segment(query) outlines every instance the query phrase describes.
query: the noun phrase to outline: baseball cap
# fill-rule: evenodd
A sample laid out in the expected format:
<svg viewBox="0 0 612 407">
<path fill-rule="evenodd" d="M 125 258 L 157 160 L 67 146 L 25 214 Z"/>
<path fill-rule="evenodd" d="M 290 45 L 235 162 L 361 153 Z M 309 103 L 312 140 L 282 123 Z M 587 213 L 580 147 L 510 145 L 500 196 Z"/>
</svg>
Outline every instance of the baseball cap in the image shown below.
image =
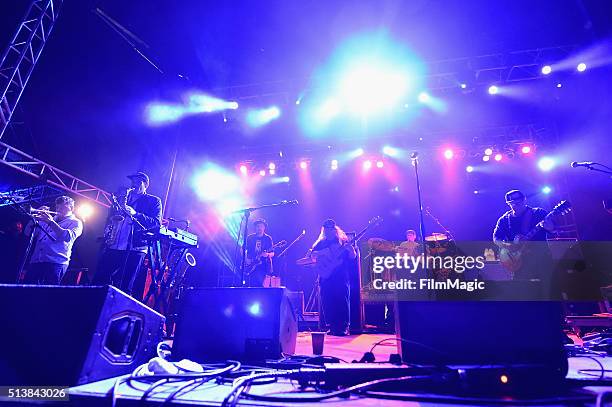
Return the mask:
<svg viewBox="0 0 612 407">
<path fill-rule="evenodd" d="M 131 179 L 134 178 L 139 178 L 143 180 L 144 180 L 146 186 L 148 187 L 150 183 L 150 179 L 148 175 L 143 172 L 137 172 L 133 174 L 127 176 L 127 178 Z"/>
</svg>

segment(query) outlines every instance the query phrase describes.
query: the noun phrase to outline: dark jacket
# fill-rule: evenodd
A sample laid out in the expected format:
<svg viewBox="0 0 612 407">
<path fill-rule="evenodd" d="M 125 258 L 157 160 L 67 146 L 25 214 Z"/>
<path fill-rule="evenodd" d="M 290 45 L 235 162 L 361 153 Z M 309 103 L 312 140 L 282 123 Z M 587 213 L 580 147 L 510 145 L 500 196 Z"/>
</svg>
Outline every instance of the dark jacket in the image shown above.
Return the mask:
<svg viewBox="0 0 612 407">
<path fill-rule="evenodd" d="M 154 195 L 144 194 L 137 199 L 131 206 L 136 212 L 134 218 L 144 226 L 148 230 L 161 228 L 162 214 L 162 203 L 160 198 Z M 148 245 L 142 238 L 142 234 L 139 227 L 135 224 L 134 229 L 134 237 L 132 247 L 140 247 Z"/>
</svg>

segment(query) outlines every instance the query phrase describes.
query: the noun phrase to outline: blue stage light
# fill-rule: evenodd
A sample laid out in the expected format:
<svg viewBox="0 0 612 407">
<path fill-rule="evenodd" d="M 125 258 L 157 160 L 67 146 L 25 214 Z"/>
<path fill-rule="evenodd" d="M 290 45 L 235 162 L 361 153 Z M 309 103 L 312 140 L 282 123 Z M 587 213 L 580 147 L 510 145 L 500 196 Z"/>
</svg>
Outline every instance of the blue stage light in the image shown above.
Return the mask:
<svg viewBox="0 0 612 407">
<path fill-rule="evenodd" d="M 262 109 L 254 109 L 250 110 L 247 114 L 246 121 L 251 127 L 256 128 L 263 126 L 276 119 L 280 117 L 281 113 L 280 109 L 275 106 Z"/>
<path fill-rule="evenodd" d="M 147 106 L 146 117 L 147 122 L 151 125 L 158 125 L 175 122 L 183 117 L 185 113 L 183 106 L 164 104 L 152 103 Z"/>
</svg>

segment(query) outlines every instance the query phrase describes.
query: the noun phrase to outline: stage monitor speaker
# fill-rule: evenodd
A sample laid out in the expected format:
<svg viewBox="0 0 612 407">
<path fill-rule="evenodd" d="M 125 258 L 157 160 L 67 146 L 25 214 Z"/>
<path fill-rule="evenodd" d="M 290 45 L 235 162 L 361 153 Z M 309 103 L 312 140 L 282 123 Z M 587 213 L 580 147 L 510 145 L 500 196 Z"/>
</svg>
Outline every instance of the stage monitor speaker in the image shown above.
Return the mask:
<svg viewBox="0 0 612 407">
<path fill-rule="evenodd" d="M 179 359 L 187 358 L 200 363 L 215 361 L 236 360 L 248 360 L 252 361 L 281 358 L 283 354 L 294 354 L 297 335 L 297 323 L 296 316 L 284 288 L 236 288 L 191 288 L 185 291 L 181 301 L 173 348 L 173 358 Z"/>
<path fill-rule="evenodd" d="M 33 286 L 27 285 L 0 285 L 0 320 L 2 324 L 0 363 L 0 384 L 5 385 L 42 385 L 73 386 L 129 373 L 155 355 L 157 344 L 162 340 L 164 317 L 114 287 Z"/>
<path fill-rule="evenodd" d="M 509 366 L 526 365 L 542 367 L 550 373 L 550 377 L 563 378 L 567 372 L 567 358 L 564 348 L 565 337 L 563 331 L 563 313 L 561 304 L 557 302 L 539 301 L 455 301 L 451 302 L 435 301 L 405 301 L 397 303 L 396 324 L 397 336 L 402 340 L 400 350 L 404 363 L 424 365 L 498 365 Z"/>
</svg>

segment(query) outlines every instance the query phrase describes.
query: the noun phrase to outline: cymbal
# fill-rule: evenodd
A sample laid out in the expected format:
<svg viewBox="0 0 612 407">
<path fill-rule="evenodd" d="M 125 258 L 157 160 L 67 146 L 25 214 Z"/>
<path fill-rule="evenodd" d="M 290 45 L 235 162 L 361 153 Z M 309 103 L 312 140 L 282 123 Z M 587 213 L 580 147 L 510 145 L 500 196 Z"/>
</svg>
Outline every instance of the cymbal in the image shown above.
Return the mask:
<svg viewBox="0 0 612 407">
<path fill-rule="evenodd" d="M 395 247 L 395 245 L 391 242 L 381 238 L 371 238 L 368 240 L 368 244 L 372 249 L 382 251 L 394 251 Z"/>
<path fill-rule="evenodd" d="M 296 261 L 296 265 L 305 266 L 313 265 L 316 264 L 316 259 L 315 259 L 311 257 L 305 257 L 301 258 Z"/>
<path fill-rule="evenodd" d="M 431 242 L 435 242 L 448 240 L 448 238 L 446 234 L 438 233 L 433 233 L 432 235 L 428 236 L 425 237 L 425 241 Z"/>
</svg>

